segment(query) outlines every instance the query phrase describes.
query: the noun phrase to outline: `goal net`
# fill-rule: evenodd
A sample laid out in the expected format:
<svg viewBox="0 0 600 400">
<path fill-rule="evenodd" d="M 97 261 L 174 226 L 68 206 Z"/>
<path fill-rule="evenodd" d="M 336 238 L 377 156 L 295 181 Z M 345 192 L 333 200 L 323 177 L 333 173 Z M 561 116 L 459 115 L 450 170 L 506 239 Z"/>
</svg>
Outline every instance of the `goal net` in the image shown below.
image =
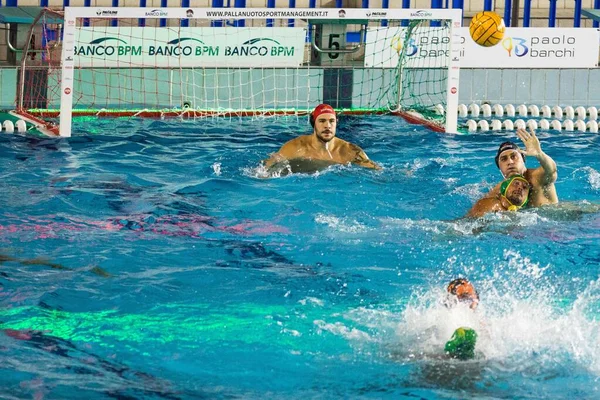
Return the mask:
<svg viewBox="0 0 600 400">
<path fill-rule="evenodd" d="M 71 136 L 72 119 L 79 116 L 116 117 L 172 117 L 195 118 L 230 117 L 258 117 L 280 115 L 306 115 L 319 103 L 328 103 L 343 114 L 394 113 L 439 131 L 456 132 L 460 37 L 454 29 L 461 26 L 461 10 L 322 9 L 132 8 L 65 7 L 64 12 L 45 10 L 38 16 L 30 31 L 30 37 L 21 64 L 16 112 L 36 123 L 43 132 Z M 37 56 L 26 56 L 35 48 Z"/>
</svg>

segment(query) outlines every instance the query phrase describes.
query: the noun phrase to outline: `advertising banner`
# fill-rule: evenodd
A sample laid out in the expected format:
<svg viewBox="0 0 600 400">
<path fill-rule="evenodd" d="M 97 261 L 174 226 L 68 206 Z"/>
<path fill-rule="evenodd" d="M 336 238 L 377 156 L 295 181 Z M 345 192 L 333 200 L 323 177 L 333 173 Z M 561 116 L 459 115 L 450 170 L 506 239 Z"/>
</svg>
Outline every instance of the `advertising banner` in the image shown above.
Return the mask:
<svg viewBox="0 0 600 400">
<path fill-rule="evenodd" d="M 76 29 L 74 52 L 74 67 L 122 67 L 135 68 L 226 67 L 297 67 L 303 63 L 306 32 L 305 28 L 282 28 L 190 27 L 164 28 L 144 27 L 84 27 Z"/>
<path fill-rule="evenodd" d="M 599 39 L 599 31 L 594 28 L 507 28 L 502 41 L 496 45 L 488 48 L 477 45 L 470 37 L 468 28 L 461 28 L 461 35 L 464 39 L 464 54 L 461 54 L 461 67 L 474 68 L 595 68 L 598 64 L 600 44 Z"/>
<path fill-rule="evenodd" d="M 600 32 L 593 28 L 507 28 L 503 40 L 495 46 L 483 47 L 477 44 L 471 38 L 467 27 L 457 28 L 461 36 L 460 55 L 460 68 L 594 68 L 598 66 L 600 46 Z M 368 29 L 365 53 L 365 67 L 388 68 L 397 66 L 399 52 L 403 49 L 409 58 L 407 67 L 437 67 L 447 63 L 449 38 L 448 31 L 433 27 L 417 28 L 407 43 L 404 43 L 405 28 L 389 27 Z"/>
<path fill-rule="evenodd" d="M 448 66 L 450 43 L 449 29 L 440 27 L 416 27 L 411 33 L 409 40 L 405 42 L 406 28 L 402 27 L 375 27 L 367 29 L 365 49 L 365 67 L 380 68 L 394 68 L 398 65 L 399 56 L 403 50 L 407 57 L 407 67 L 434 68 L 432 67 Z"/>
</svg>

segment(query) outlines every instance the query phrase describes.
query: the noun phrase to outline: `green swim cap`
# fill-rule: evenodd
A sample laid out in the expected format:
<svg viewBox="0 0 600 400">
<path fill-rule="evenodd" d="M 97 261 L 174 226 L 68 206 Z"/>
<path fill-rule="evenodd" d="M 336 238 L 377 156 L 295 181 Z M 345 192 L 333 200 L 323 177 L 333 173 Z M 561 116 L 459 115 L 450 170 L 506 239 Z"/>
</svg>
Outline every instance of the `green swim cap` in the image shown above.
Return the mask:
<svg viewBox="0 0 600 400">
<path fill-rule="evenodd" d="M 509 207 L 509 211 L 515 211 L 526 206 L 528 204 L 529 196 L 529 192 L 525 199 L 521 205 L 516 205 L 511 203 L 506 197 L 506 193 L 510 185 L 516 180 L 520 180 L 524 182 L 529 186 L 529 183 L 523 175 L 517 174 L 510 177 L 503 181 L 500 187 L 500 192 L 501 196 L 508 200 L 512 207 Z"/>
<path fill-rule="evenodd" d="M 465 360 L 474 358 L 475 354 L 474 353 L 475 347 L 477 340 L 477 333 L 473 329 L 465 327 L 456 329 L 450 340 L 445 345 L 445 352 L 451 357 L 456 359 Z"/>
</svg>

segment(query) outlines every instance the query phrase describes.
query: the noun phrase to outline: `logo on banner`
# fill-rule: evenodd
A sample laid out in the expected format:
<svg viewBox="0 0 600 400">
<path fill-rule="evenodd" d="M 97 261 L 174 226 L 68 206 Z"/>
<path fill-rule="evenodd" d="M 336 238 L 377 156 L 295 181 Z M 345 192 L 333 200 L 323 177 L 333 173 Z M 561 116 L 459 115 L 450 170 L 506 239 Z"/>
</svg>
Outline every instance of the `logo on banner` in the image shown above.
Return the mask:
<svg viewBox="0 0 600 400">
<path fill-rule="evenodd" d="M 600 34 L 596 29 L 576 28 L 508 28 L 504 37 L 496 47 L 484 48 L 475 44 L 470 38 L 468 28 L 459 28 L 450 35 L 447 29 L 436 27 L 418 27 L 408 32 L 406 28 L 388 27 L 368 28 L 367 37 L 375 35 L 377 40 L 367 42 L 365 53 L 365 66 L 381 68 L 396 67 L 399 61 L 407 61 L 409 68 L 422 66 L 447 65 L 447 61 L 456 62 L 459 58 L 463 67 L 472 68 L 488 67 L 517 68 L 527 67 L 536 68 L 595 68 L 598 64 L 598 39 Z M 456 43 L 453 47 L 450 53 L 450 43 Z M 459 68 L 454 63 L 450 68 Z M 432 62 L 422 63 L 428 59 Z"/>
<path fill-rule="evenodd" d="M 415 55 L 419 51 L 415 41 L 413 38 L 409 39 L 408 43 L 404 46 L 403 40 L 401 36 L 393 36 L 391 43 L 391 47 L 396 50 L 396 51 L 399 56 L 404 48 L 405 55 L 410 57 Z"/>
<path fill-rule="evenodd" d="M 237 65 L 252 66 L 267 62 L 277 66 L 299 65 L 302 61 L 306 30 L 302 28 L 289 29 L 285 28 L 245 28 L 242 38 L 229 35 L 225 38 L 215 39 L 217 31 L 233 30 L 235 28 L 225 28 L 221 29 L 204 27 L 182 28 L 176 32 L 160 28 L 145 27 L 143 28 L 133 27 L 126 37 L 117 27 L 103 27 L 99 29 L 84 27 L 79 32 L 74 45 L 69 44 L 76 67 L 81 68 L 96 66 L 110 67 L 119 65 L 119 60 L 125 58 L 144 69 L 154 66 L 189 66 L 214 65 L 225 62 Z M 183 9 L 180 16 L 187 10 Z M 197 13 L 193 10 L 196 18 Z"/>
<path fill-rule="evenodd" d="M 569 46 L 573 46 L 577 43 L 575 37 L 564 35 L 559 35 L 555 36 L 534 36 L 529 39 L 529 44 L 527 39 L 515 37 L 507 37 L 502 42 L 502 46 L 507 52 L 510 58 L 513 54 L 517 57 L 523 57 L 530 53 L 530 58 L 568 58 L 575 57 L 575 47 L 566 48 Z"/>
<path fill-rule="evenodd" d="M 430 37 L 426 36 L 416 36 L 409 39 L 407 43 L 404 43 L 402 36 L 394 36 L 391 41 L 391 47 L 396 50 L 397 54 L 400 55 L 404 48 L 404 55 L 410 57 L 416 56 L 421 58 L 428 57 L 436 57 L 445 56 L 448 51 L 447 47 L 448 47 L 450 40 L 448 37 L 440 37 L 434 36 Z"/>
<path fill-rule="evenodd" d="M 424 10 L 418 10 L 415 12 L 411 12 L 410 16 L 413 17 L 419 17 L 423 18 L 425 17 L 429 17 L 433 15 L 432 13 Z"/>
<path fill-rule="evenodd" d="M 517 57 L 523 57 L 528 53 L 529 49 L 526 44 L 526 40 L 522 38 L 512 37 L 506 37 L 502 42 L 502 46 L 508 53 L 508 57 L 512 57 L 514 49 L 514 55 Z"/>
<path fill-rule="evenodd" d="M 88 45 L 74 47 L 74 55 L 79 56 L 110 56 L 117 55 L 122 56 L 126 55 L 137 56 L 141 55 L 142 51 L 142 46 L 132 46 L 122 39 L 114 37 L 102 37 L 91 41 Z"/>
<path fill-rule="evenodd" d="M 168 12 L 160 9 L 155 9 L 145 13 L 145 16 L 160 17 L 166 17 L 168 16 Z"/>
<path fill-rule="evenodd" d="M 339 10 L 338 14 L 340 18 L 342 18 L 346 17 L 346 13 L 345 10 L 341 9 L 342 10 Z"/>
<path fill-rule="evenodd" d="M 455 94 L 457 93 L 457 89 L 456 87 L 452 87 L 451 90 L 451 94 Z"/>
<path fill-rule="evenodd" d="M 117 37 L 103 37 L 90 41 L 87 45 L 75 46 L 73 55 L 80 56 L 141 56 L 143 52 L 151 56 L 220 56 L 220 46 L 208 46 L 201 40 L 187 37 L 171 40 L 165 45 L 150 45 L 145 48 L 140 45 L 135 46 Z M 296 50 L 294 46 L 284 46 L 278 41 L 271 38 L 260 37 L 245 41 L 240 46 L 225 46 L 223 56 L 240 57 L 258 56 L 263 57 L 293 57 Z"/>
<path fill-rule="evenodd" d="M 64 93 L 67 95 L 70 95 L 71 93 L 71 88 L 68 87 L 64 89 Z"/>
<path fill-rule="evenodd" d="M 97 10 L 96 13 L 99 16 L 116 16 L 118 15 L 118 11 L 114 10 Z"/>
<path fill-rule="evenodd" d="M 159 55 L 168 56 L 193 56 L 191 55 L 200 56 L 204 55 L 209 56 L 219 56 L 219 46 L 208 46 L 201 40 L 193 38 L 180 38 L 169 41 L 165 46 L 156 46 L 150 45 L 148 48 L 148 55 L 153 56 Z M 191 42 L 196 42 L 201 45 L 195 45 Z"/>
<path fill-rule="evenodd" d="M 400 55 L 401 52 L 403 47 L 403 40 L 401 36 L 394 36 L 391 41 L 391 47 L 395 50 L 398 55 Z"/>
<path fill-rule="evenodd" d="M 370 17 L 380 17 L 382 18 L 387 16 L 387 12 L 369 12 L 365 14 L 367 15 L 365 16 Z"/>
<path fill-rule="evenodd" d="M 295 47 L 282 46 L 280 42 L 271 38 L 255 38 L 245 41 L 239 46 L 226 46 L 224 56 L 255 56 L 290 57 L 294 56 Z"/>
</svg>

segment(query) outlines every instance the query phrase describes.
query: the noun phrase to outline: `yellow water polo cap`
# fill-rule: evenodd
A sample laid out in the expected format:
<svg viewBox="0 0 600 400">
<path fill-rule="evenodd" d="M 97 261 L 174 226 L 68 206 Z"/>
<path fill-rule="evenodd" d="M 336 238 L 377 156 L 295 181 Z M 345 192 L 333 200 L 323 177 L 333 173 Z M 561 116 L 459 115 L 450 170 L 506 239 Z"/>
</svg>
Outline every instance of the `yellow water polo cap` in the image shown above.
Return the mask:
<svg viewBox="0 0 600 400">
<path fill-rule="evenodd" d="M 510 204 L 508 211 L 516 211 L 524 207 L 528 204 L 529 196 L 529 192 L 521 205 L 514 205 L 511 201 L 506 198 L 506 193 L 511 184 L 516 180 L 522 181 L 526 183 L 529 188 L 530 184 L 523 175 L 517 174 L 510 177 L 503 181 L 500 187 L 500 192 L 501 196 L 505 198 Z"/>
</svg>

